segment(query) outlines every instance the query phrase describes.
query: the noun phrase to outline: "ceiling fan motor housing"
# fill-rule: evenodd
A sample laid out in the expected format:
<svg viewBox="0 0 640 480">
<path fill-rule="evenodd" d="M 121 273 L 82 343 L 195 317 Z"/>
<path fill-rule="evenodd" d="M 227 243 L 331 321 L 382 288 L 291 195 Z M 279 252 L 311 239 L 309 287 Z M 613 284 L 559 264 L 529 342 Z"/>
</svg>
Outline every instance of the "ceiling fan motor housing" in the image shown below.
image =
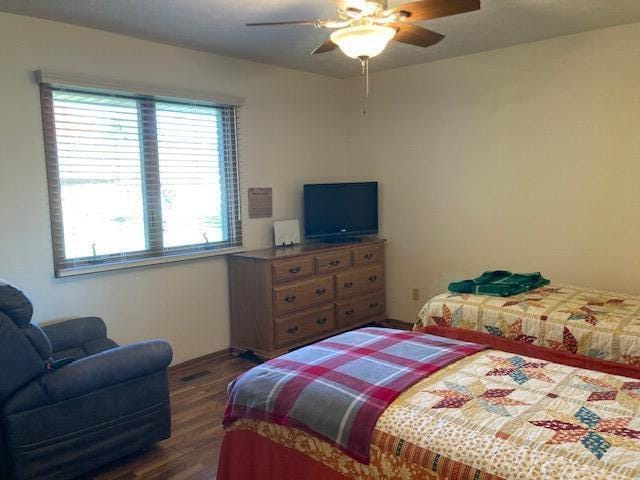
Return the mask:
<svg viewBox="0 0 640 480">
<path fill-rule="evenodd" d="M 387 0 L 375 0 L 355 1 L 353 0 L 349 2 L 345 2 L 346 6 L 340 9 L 348 15 L 352 17 L 370 16 L 378 14 L 387 9 Z"/>
</svg>

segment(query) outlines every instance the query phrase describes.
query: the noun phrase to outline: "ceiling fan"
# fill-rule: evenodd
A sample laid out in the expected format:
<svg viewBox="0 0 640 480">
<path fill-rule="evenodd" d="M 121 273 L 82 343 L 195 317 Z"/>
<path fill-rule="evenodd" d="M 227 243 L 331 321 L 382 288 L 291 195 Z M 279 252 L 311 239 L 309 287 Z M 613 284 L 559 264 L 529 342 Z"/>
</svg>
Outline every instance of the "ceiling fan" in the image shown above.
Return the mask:
<svg viewBox="0 0 640 480">
<path fill-rule="evenodd" d="M 437 44 L 445 37 L 441 34 L 412 24 L 414 22 L 439 18 L 477 10 L 481 8 L 481 0 L 425 0 L 412 2 L 389 8 L 387 0 L 333 0 L 337 5 L 338 20 L 314 20 L 248 23 L 248 27 L 265 26 L 278 26 L 297 25 L 333 29 L 331 36 L 310 53 L 315 55 L 332 51 L 338 48 L 347 56 L 361 61 L 363 74 L 366 80 L 366 92 L 368 97 L 368 60 L 380 54 L 391 40 L 424 48 Z"/>
<path fill-rule="evenodd" d="M 390 40 L 422 47 L 429 47 L 441 41 L 445 36 L 422 27 L 412 25 L 413 22 L 438 18 L 463 13 L 480 9 L 480 0 L 423 0 L 388 8 L 387 0 L 358 0 L 342 1 L 338 0 L 338 20 L 314 20 L 250 23 L 246 26 L 282 26 L 291 25 L 312 26 L 318 28 L 336 29 L 331 36 L 314 50 L 311 54 L 319 54 L 332 51 L 339 47 L 347 56 L 359 59 L 363 57 L 371 58 L 381 53 Z"/>
</svg>

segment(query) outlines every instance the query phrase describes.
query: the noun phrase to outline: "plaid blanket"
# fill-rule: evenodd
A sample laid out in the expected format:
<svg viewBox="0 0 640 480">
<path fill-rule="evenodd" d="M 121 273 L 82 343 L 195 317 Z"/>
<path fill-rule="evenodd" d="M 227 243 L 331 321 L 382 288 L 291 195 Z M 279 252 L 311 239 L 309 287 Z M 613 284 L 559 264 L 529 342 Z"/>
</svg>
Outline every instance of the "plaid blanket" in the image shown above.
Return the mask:
<svg viewBox="0 0 640 480">
<path fill-rule="evenodd" d="M 299 428 L 332 443 L 360 462 L 368 464 L 371 437 L 378 418 L 399 395 L 418 381 L 461 358 L 483 350 L 485 346 L 420 333 L 380 328 L 366 328 L 348 332 L 300 349 L 260 365 L 241 375 L 229 385 L 229 400 L 223 421 L 225 428 L 241 418 L 269 421 Z"/>
</svg>

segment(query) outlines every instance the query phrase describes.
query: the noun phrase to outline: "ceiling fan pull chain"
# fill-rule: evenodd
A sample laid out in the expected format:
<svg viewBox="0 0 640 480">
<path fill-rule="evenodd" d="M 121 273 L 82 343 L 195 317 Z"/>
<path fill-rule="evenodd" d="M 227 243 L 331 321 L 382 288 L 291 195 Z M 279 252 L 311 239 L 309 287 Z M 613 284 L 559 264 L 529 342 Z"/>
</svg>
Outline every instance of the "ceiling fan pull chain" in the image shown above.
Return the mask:
<svg viewBox="0 0 640 480">
<path fill-rule="evenodd" d="M 361 57 L 360 59 L 362 67 L 362 78 L 363 76 L 365 94 L 363 100 L 363 115 L 366 115 L 366 103 L 369 96 L 369 57 Z"/>
<path fill-rule="evenodd" d="M 367 57 L 365 60 L 365 73 L 366 93 L 366 98 L 370 97 L 369 96 L 369 60 Z"/>
</svg>

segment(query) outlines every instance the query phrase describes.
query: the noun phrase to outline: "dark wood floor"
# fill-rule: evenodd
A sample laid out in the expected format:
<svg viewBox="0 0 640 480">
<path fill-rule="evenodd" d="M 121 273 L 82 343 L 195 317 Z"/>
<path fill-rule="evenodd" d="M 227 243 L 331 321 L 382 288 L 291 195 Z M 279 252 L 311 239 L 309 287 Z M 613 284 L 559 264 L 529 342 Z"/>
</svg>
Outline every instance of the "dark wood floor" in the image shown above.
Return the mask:
<svg viewBox="0 0 640 480">
<path fill-rule="evenodd" d="M 172 411 L 172 437 L 158 444 L 151 450 L 122 460 L 86 477 L 87 479 L 106 480 L 130 480 L 143 478 L 153 480 L 214 480 L 216 474 L 219 450 L 223 434 L 221 420 L 227 400 L 226 389 L 228 383 L 239 374 L 255 365 L 252 361 L 225 354 L 212 358 L 208 357 L 181 365 L 169 370 Z"/>
<path fill-rule="evenodd" d="M 223 434 L 221 422 L 227 399 L 226 387 L 231 380 L 241 373 L 256 365 L 256 361 L 241 357 L 235 357 L 228 353 L 212 355 L 171 368 L 169 375 L 172 411 L 172 437 L 158 444 L 151 450 L 126 458 L 84 478 L 94 480 L 130 480 L 139 479 L 162 480 L 215 480 L 218 461 L 218 456 Z M 410 329 L 410 324 L 389 319 L 384 325 L 393 328 Z"/>
</svg>

